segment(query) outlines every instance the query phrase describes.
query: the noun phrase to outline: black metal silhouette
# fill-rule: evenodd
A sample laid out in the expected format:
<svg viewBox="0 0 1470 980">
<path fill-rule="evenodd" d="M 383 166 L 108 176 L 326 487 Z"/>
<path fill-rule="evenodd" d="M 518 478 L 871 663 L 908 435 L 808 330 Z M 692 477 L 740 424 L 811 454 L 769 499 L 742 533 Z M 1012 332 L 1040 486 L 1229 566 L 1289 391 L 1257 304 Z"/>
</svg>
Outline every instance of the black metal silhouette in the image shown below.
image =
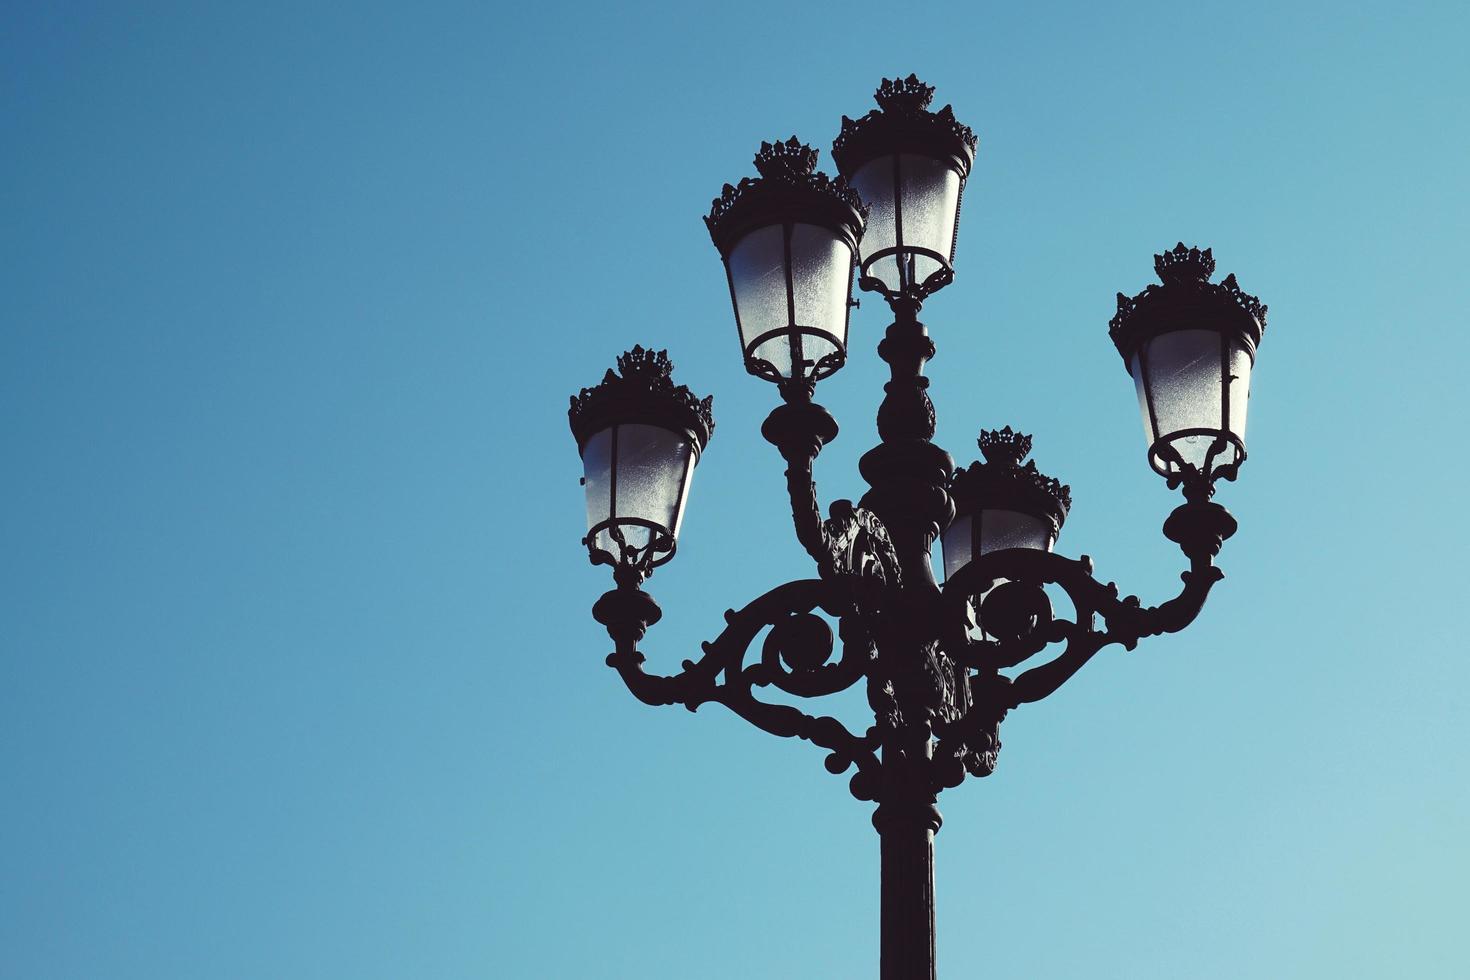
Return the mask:
<svg viewBox="0 0 1470 980">
<path fill-rule="evenodd" d="M 834 775 L 850 771 L 851 795 L 878 804 L 872 820 L 882 839 L 881 975 L 887 980 L 934 977 L 933 836 L 941 825 L 936 796 L 971 775 L 991 775 L 1001 746 L 998 729 L 1009 711 L 1046 698 L 1110 643 L 1131 649 L 1144 637 L 1180 631 L 1195 619 L 1213 585 L 1223 577 L 1213 561 L 1237 522 L 1211 498 L 1216 478 L 1234 479 L 1245 451 L 1227 467 L 1176 467 L 1166 475 L 1186 496 L 1162 527 L 1188 560 L 1179 594 L 1153 607 L 1094 577 L 1090 558 L 1071 559 L 1036 547 L 976 553 L 940 587 L 933 574 L 931 548 L 955 515 L 955 496 L 975 495 L 978 481 L 1048 519 L 1055 537 L 1071 501 L 1068 489 L 1022 465 L 1031 441 L 1007 429 L 983 437 L 987 463 L 956 473 L 951 455 L 932 443 L 936 421 L 923 369 L 936 350 L 918 316 L 925 296 L 943 283 L 909 283 L 901 290 L 882 290 L 895 317 L 877 350 L 891 373 L 877 417 L 881 442 L 861 458 L 860 471 L 870 488 L 858 504 L 836 500 L 823 520 L 813 479 L 814 460 L 838 432 L 832 416 L 812 399 L 817 372 L 781 385 L 782 398 L 761 429 L 783 458 L 796 536 L 816 564 L 817 577 L 782 584 L 739 609 L 726 611 L 724 629 L 671 677 L 648 673 L 639 644 L 662 613 L 641 584 L 655 562 L 647 555 L 616 563 L 616 587 L 599 598 L 592 611 L 616 644 L 607 660 L 637 699 L 651 705 L 720 703 L 770 734 L 807 740 L 826 751 L 825 766 Z M 1155 258 L 1163 284 L 1120 304 L 1111 331 L 1126 359 L 1160 310 L 1229 319 L 1224 329 L 1247 333 L 1254 352 L 1266 310 L 1228 279 L 1220 287 L 1207 284 L 1209 253 L 1180 248 Z M 820 698 L 862 683 L 875 721 L 859 734 L 832 717 L 762 700 L 757 690 L 770 687 L 801 698 Z M 683 413 L 679 424 L 709 438 L 708 404 L 667 383 Z M 923 111 L 933 90 L 911 78 L 880 89 L 880 99 L 916 101 L 905 112 Z M 928 130 L 973 150 L 973 139 L 947 109 Z M 586 391 L 571 413 L 580 444 L 589 433 Z M 1061 652 L 1017 674 L 1004 674 L 1056 645 Z M 1070 616 L 1053 611 L 1047 587 L 1067 596 Z M 855 140 L 857 124 L 844 120 L 843 137 Z M 982 605 L 983 632 L 974 628 L 977 603 Z M 818 611 L 838 620 L 837 637 Z"/>
</svg>

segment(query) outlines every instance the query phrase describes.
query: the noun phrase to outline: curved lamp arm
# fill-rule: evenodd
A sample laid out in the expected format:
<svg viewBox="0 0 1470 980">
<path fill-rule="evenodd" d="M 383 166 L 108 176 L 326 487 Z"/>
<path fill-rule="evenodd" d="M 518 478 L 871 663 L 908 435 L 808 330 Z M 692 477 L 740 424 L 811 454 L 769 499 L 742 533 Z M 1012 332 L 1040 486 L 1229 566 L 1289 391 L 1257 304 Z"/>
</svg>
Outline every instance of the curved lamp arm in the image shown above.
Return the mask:
<svg viewBox="0 0 1470 980">
<path fill-rule="evenodd" d="M 1155 607 L 1143 607 L 1136 596 L 1120 597 L 1116 584 L 1103 584 L 1093 577 L 1090 558 L 1075 560 L 1035 549 L 1014 549 L 986 554 L 957 572 L 944 586 L 945 646 L 949 654 L 978 673 L 972 678 L 973 704 L 963 717 L 941 728 L 935 755 L 935 783 L 942 787 L 958 785 L 966 767 L 980 775 L 990 774 L 999 748 L 998 725 L 1010 709 L 1041 700 L 1055 692 L 1105 646 L 1116 643 L 1133 650 L 1141 637 L 1181 631 L 1198 616 L 1213 586 L 1224 577 L 1212 561 L 1236 528 L 1235 521 L 1221 505 L 1194 499 L 1177 508 L 1165 523 L 1164 534 L 1179 545 L 1191 562 L 1179 594 Z M 966 607 L 972 598 L 1002 581 L 1021 583 L 1019 620 L 1031 625 L 999 640 L 973 640 L 968 636 Z M 1010 680 L 998 670 L 1021 663 L 1051 643 L 1065 640 L 1061 655 Z M 1075 622 L 1054 618 L 1040 586 L 1053 583 L 1064 589 L 1076 610 Z M 1092 624 L 1100 614 L 1106 628 L 1097 630 Z"/>
<path fill-rule="evenodd" d="M 831 582 L 815 579 L 791 582 L 771 590 L 743 608 L 725 612 L 726 626 L 715 640 L 703 644 L 703 656 L 697 661 L 683 661 L 681 673 L 667 677 L 644 671 L 645 656 L 636 648 L 648 628 L 662 617 L 651 595 L 624 585 L 603 595 L 593 607 L 594 617 L 606 626 L 617 647 L 607 660 L 637 699 L 651 705 L 684 704 L 691 712 L 706 702 L 719 702 L 758 727 L 777 736 L 802 738 L 828 750 L 827 769 L 837 774 L 856 764 L 860 773 L 877 771 L 876 738 L 854 736 L 837 718 L 814 717 L 791 706 L 764 702 L 753 696 L 752 687 L 770 685 L 800 697 L 818 697 L 844 690 L 862 678 L 873 655 L 871 642 L 854 616 L 841 620 L 842 652 L 837 663 L 828 664 L 833 648 L 830 628 L 811 611 L 818 608 L 839 616 L 845 604 L 840 589 Z M 768 626 L 772 627 L 757 663 L 745 666 L 746 653 L 755 636 Z"/>
<path fill-rule="evenodd" d="M 782 389 L 787 401 L 772 411 L 762 426 L 762 435 L 777 447 L 787 464 L 785 474 L 797 539 L 818 564 L 827 560 L 829 550 L 813 476 L 813 465 L 823 446 L 837 436 L 837 423 L 823 407 L 812 402 L 808 390 Z"/>
</svg>

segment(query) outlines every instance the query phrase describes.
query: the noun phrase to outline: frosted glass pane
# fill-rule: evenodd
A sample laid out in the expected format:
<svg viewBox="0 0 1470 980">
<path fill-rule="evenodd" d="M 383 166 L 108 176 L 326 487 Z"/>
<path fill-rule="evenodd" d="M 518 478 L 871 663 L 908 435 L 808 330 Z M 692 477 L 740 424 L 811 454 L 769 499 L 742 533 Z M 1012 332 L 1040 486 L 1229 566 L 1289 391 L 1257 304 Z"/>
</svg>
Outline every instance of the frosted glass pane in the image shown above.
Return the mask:
<svg viewBox="0 0 1470 980">
<path fill-rule="evenodd" d="M 672 531 L 675 521 L 675 510 L 680 497 L 681 481 L 692 453 L 691 443 L 682 436 L 657 426 L 629 423 L 617 427 L 617 483 L 614 504 L 617 519 L 638 518 L 653 522 Z"/>
<path fill-rule="evenodd" d="M 949 259 L 953 250 L 956 213 L 960 188 L 959 174 L 933 158 L 903 154 L 899 165 L 901 200 L 900 231 L 904 245 L 929 249 Z M 914 282 L 921 283 L 931 274 L 942 267 L 939 261 L 917 254 L 913 259 Z"/>
<path fill-rule="evenodd" d="M 899 268 L 899 257 L 895 255 L 889 255 L 874 261 L 867 269 L 865 274 L 877 278 L 889 289 L 893 291 L 899 290 L 902 285 Z"/>
<path fill-rule="evenodd" d="M 942 536 L 942 546 L 945 577 L 946 581 L 971 560 L 972 542 L 972 516 L 967 514 L 956 518 Z"/>
<path fill-rule="evenodd" d="M 778 225 L 760 229 L 744 237 L 733 249 L 729 258 L 729 267 L 741 333 L 742 348 L 747 348 L 752 340 L 766 332 L 787 326 L 789 312 L 786 285 L 784 227 Z"/>
<path fill-rule="evenodd" d="M 1253 364 L 1251 356 L 1240 344 L 1232 345 L 1230 364 L 1231 379 L 1229 385 L 1230 417 L 1230 430 L 1244 443 L 1245 437 L 1247 412 L 1249 401 L 1250 377 Z"/>
<path fill-rule="evenodd" d="M 1145 357 L 1148 382 L 1160 434 L 1163 438 L 1185 429 L 1222 430 L 1221 367 L 1222 335 L 1213 331 L 1189 329 L 1159 335 L 1148 342 Z M 1173 440 L 1172 444 L 1186 462 L 1201 467 L 1214 440 L 1211 435 L 1196 435 Z"/>
<path fill-rule="evenodd" d="M 805 370 L 809 374 L 813 368 L 821 359 L 837 350 L 836 346 L 826 339 L 811 335 L 802 335 L 797 338 L 797 347 L 799 355 L 807 366 Z"/>
<path fill-rule="evenodd" d="M 1049 551 L 1052 543 L 1050 523 L 1034 516 L 1008 510 L 987 509 L 980 512 L 979 551 L 981 555 L 1000 550 L 1014 548 L 1028 548 Z"/>
<path fill-rule="evenodd" d="M 674 518 L 674 525 L 672 530 L 673 536 L 677 539 L 680 530 L 688 499 L 690 486 L 695 466 L 695 459 L 691 451 L 689 455 L 683 479 L 683 490 L 677 502 Z"/>
<path fill-rule="evenodd" d="M 758 345 L 751 354 L 754 358 L 765 360 L 770 363 L 782 377 L 790 377 L 792 373 L 792 359 L 791 340 L 789 334 L 782 334 L 765 341 Z"/>
<path fill-rule="evenodd" d="M 865 230 L 859 245 L 860 254 L 863 259 L 875 252 L 895 246 L 893 161 L 893 157 L 882 157 L 869 162 L 854 174 L 852 183 L 869 209 Z M 896 277 L 896 264 L 889 261 L 888 266 Z M 871 274 L 880 275 L 877 271 L 870 269 Z"/>
<path fill-rule="evenodd" d="M 583 450 L 584 476 L 588 529 L 607 519 L 610 515 L 611 439 L 613 429 L 609 428 L 595 434 L 586 444 Z"/>
<path fill-rule="evenodd" d="M 791 247 L 796 325 L 821 329 L 845 341 L 845 336 L 852 256 L 850 249 L 829 229 L 807 224 L 795 224 L 792 230 Z"/>
<path fill-rule="evenodd" d="M 1136 395 L 1148 446 L 1152 446 L 1157 437 L 1153 427 L 1149 409 L 1144 377 L 1140 354 L 1135 354 L 1132 359 L 1130 369 L 1135 382 Z"/>
<path fill-rule="evenodd" d="M 621 530 L 625 541 L 631 549 L 641 549 L 646 548 L 649 542 L 650 530 L 646 527 L 639 525 L 623 524 Z M 621 550 L 612 537 L 610 531 L 604 530 L 597 535 L 597 547 L 615 556 L 619 555 Z"/>
</svg>

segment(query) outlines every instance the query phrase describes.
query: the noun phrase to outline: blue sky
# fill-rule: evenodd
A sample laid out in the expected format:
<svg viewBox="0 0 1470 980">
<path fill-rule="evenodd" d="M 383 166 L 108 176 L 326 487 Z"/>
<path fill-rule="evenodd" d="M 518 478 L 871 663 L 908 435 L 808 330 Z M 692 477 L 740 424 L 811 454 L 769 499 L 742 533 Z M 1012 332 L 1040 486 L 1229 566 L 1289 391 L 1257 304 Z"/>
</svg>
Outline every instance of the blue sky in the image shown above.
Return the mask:
<svg viewBox="0 0 1470 980">
<path fill-rule="evenodd" d="M 587 611 L 608 580 L 581 551 L 580 465 L 565 420 L 566 398 L 635 342 L 670 350 L 679 380 L 714 396 L 718 430 L 696 474 L 677 559 L 649 582 L 666 613 L 645 649 L 667 671 L 719 631 L 721 611 L 811 571 L 790 533 L 779 460 L 757 432 L 775 392 L 742 372 L 720 262 L 699 219 L 723 182 L 745 175 L 760 140 L 797 134 L 823 149 L 884 76 L 918 71 L 981 137 L 960 231 L 957 282 L 924 309 L 940 353 L 931 368 L 941 444 L 967 463 L 978 429 L 1009 423 L 1035 434 L 1039 465 L 1073 485 L 1075 504 L 1058 546 L 1150 602 L 1173 592 L 1182 560 L 1157 529 L 1175 501 L 1148 469 L 1131 384 L 1105 334 L 1115 295 L 1149 282 L 1152 253 L 1181 240 L 1205 246 L 1271 307 L 1250 409 L 1250 462 L 1220 497 L 1242 524 L 1220 559 L 1227 577 L 1190 631 L 1101 656 L 1052 699 L 1011 714 L 997 774 L 945 793 L 936 852 L 941 975 L 1030 978 L 1455 977 L 1470 971 L 1461 939 L 1467 855 L 1464 444 L 1468 249 L 1466 7 L 1450 3 L 1329 3 L 831 5 L 66 4 L 12 9 L 1 42 L 0 439 L 6 458 L 0 568 L 0 977 L 37 978 L 855 977 L 876 975 L 878 851 L 868 814 L 810 745 L 770 738 L 723 711 L 644 708 L 601 663 L 611 644 Z M 818 463 L 823 499 L 861 494 L 855 459 L 876 440 L 878 303 L 855 312 L 850 363 L 818 391 L 844 429 Z"/>
</svg>

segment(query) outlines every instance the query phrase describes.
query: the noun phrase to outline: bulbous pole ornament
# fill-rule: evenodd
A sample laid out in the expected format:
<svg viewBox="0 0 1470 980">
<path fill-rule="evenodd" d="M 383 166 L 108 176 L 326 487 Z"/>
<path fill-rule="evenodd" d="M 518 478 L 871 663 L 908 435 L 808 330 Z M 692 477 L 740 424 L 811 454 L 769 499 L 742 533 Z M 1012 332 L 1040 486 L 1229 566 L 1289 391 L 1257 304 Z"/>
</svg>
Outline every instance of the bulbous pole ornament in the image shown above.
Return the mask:
<svg viewBox="0 0 1470 980">
<path fill-rule="evenodd" d="M 590 560 L 613 567 L 614 587 L 592 606 L 615 646 L 607 660 L 636 698 L 651 705 L 719 703 L 769 734 L 809 741 L 823 750 L 826 770 L 848 776 L 851 795 L 875 803 L 882 858 L 881 975 L 885 980 L 934 978 L 933 849 L 939 793 L 997 768 L 1001 725 L 1009 712 L 1045 699 L 1110 644 L 1132 650 L 1146 637 L 1181 631 L 1193 621 L 1222 574 L 1213 563 L 1237 523 L 1212 497 L 1218 480 L 1234 480 L 1245 457 L 1244 410 L 1267 309 L 1229 278 L 1212 285 L 1212 253 L 1181 245 L 1154 258 L 1161 284 L 1120 300 L 1109 332 L 1134 380 L 1146 427 L 1148 461 L 1184 498 L 1162 527 L 1187 560 L 1179 593 L 1153 606 L 1094 576 L 1092 559 L 1052 551 L 1072 504 L 1071 490 L 1028 461 L 1033 439 L 1006 426 L 980 435 L 983 459 L 957 471 L 952 456 L 934 443 L 935 413 L 923 369 L 936 349 L 918 315 L 922 303 L 951 277 L 959 192 L 974 160 L 975 137 L 949 109 L 929 113 L 933 89 L 911 76 L 882 82 L 875 113 L 845 122 L 834 153 L 843 176 L 832 181 L 816 172 L 816 152 L 795 139 L 764 145 L 756 161 L 761 177 L 726 186 L 707 221 L 726 266 L 747 371 L 777 384 L 781 399 L 760 430 L 783 459 L 795 535 L 813 561 L 813 575 L 779 585 L 725 616 L 718 634 L 671 674 L 649 672 L 641 645 L 662 614 L 643 581 L 672 558 L 693 472 L 714 430 L 709 402 L 674 384 L 667 354 L 634 347 L 598 385 L 573 398 L 569 419 L 584 462 Z M 868 489 L 857 504 L 838 499 L 823 513 L 813 474 L 816 459 L 839 432 L 833 416 L 812 400 L 816 384 L 846 360 L 847 313 L 855 261 L 894 314 L 877 352 L 891 370 L 878 413 L 879 442 L 859 462 Z M 769 687 L 797 699 L 823 699 L 861 684 L 872 715 L 857 726 L 763 696 Z M 942 219 L 919 244 L 913 212 L 920 191 Z M 945 581 L 935 579 L 932 550 L 943 535 Z"/>
</svg>

